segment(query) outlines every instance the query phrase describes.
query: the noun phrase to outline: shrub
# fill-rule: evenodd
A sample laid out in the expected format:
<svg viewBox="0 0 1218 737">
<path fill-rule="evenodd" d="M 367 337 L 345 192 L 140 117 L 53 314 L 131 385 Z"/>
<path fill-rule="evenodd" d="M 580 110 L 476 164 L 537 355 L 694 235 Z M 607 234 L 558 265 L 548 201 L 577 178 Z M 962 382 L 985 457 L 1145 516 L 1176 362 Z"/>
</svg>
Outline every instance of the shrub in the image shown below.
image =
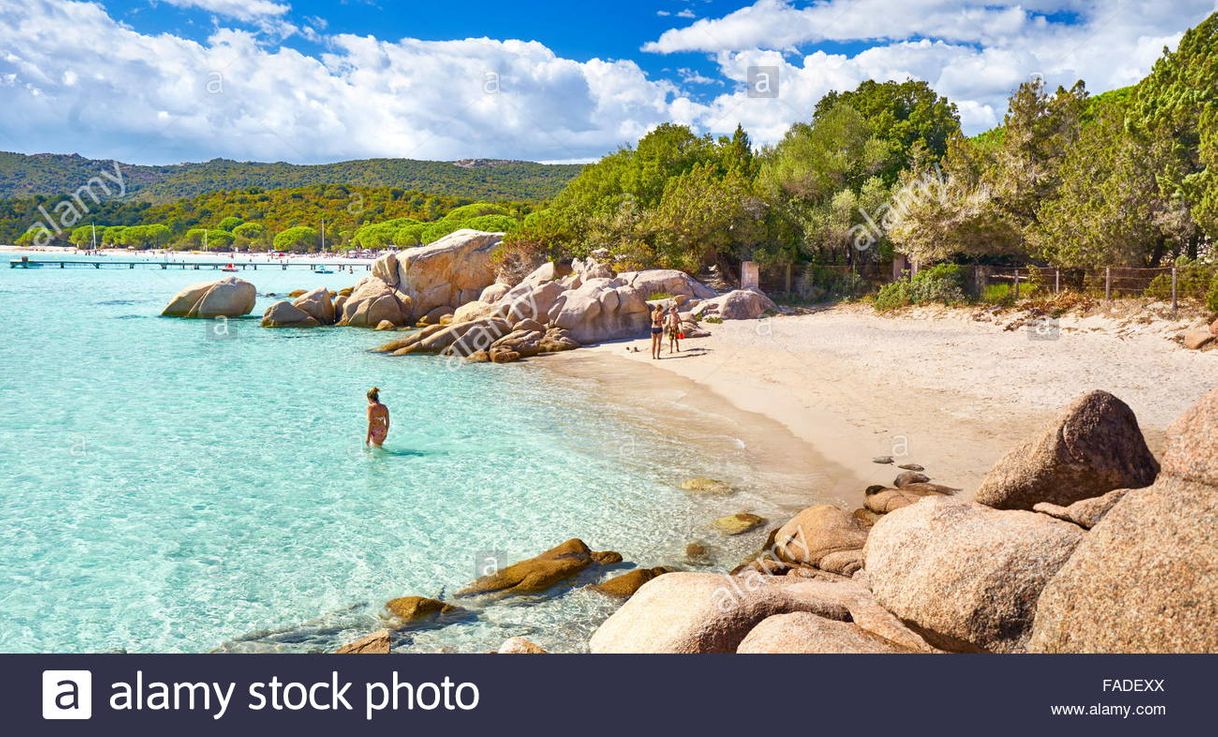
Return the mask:
<svg viewBox="0 0 1218 737">
<path fill-rule="evenodd" d="M 1206 297 L 1206 307 L 1212 312 L 1218 313 L 1218 273 L 1215 273 L 1210 283 L 1209 290 Z"/>
<path fill-rule="evenodd" d="M 874 302 L 875 309 L 882 312 L 900 308 L 910 304 L 909 295 L 909 283 L 905 281 L 898 281 L 883 286 L 876 295 Z"/>
<path fill-rule="evenodd" d="M 964 282 L 965 273 L 963 268 L 955 264 L 940 264 L 917 273 L 909 282 L 908 297 L 909 301 L 914 304 L 939 303 L 948 305 L 959 304 L 967 301 Z"/>
<path fill-rule="evenodd" d="M 1212 279 L 1215 274 L 1212 267 L 1197 264 L 1183 258 L 1177 261 L 1176 293 L 1179 299 L 1194 299 L 1200 301 L 1207 301 L 1211 286 Z M 1161 301 L 1171 300 L 1172 290 L 1172 277 L 1169 271 L 1156 276 L 1142 293 L 1146 296 Z"/>
</svg>

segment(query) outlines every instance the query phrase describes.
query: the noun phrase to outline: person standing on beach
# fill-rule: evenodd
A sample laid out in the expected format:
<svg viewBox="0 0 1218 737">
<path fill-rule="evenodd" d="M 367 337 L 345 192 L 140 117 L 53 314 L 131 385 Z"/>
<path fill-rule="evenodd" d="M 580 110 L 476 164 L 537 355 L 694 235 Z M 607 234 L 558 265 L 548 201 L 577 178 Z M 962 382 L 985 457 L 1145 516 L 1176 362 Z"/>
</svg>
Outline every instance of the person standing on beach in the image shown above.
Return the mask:
<svg viewBox="0 0 1218 737">
<path fill-rule="evenodd" d="M 666 320 L 666 327 L 669 339 L 669 354 L 673 352 L 675 346 L 676 352 L 680 352 L 681 320 L 677 305 L 675 303 L 670 306 Z"/>
<path fill-rule="evenodd" d="M 379 401 L 379 388 L 373 387 L 367 393 L 368 404 L 367 409 L 368 426 L 364 445 L 370 444 L 378 448 L 382 447 L 383 443 L 386 439 L 390 423 L 388 407 Z"/>
<path fill-rule="evenodd" d="M 662 304 L 656 304 L 651 313 L 651 337 L 652 359 L 659 359 L 662 347 L 662 342 L 664 330 L 665 316 Z"/>
</svg>

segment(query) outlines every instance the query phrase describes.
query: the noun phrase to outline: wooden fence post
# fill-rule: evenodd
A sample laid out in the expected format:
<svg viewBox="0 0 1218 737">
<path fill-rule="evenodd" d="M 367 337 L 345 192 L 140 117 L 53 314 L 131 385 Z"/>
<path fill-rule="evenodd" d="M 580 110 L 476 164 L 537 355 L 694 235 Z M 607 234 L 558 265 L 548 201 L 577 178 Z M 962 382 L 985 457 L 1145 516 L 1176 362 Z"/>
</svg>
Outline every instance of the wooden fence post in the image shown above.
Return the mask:
<svg viewBox="0 0 1218 737">
<path fill-rule="evenodd" d="M 1106 272 L 1105 287 L 1105 297 L 1106 301 L 1111 301 L 1111 267 L 1106 267 L 1105 272 Z"/>
<path fill-rule="evenodd" d="M 1014 275 L 1014 298 L 1017 302 L 1019 298 L 1020 275 L 1018 267 L 1017 269 L 1016 267 Z"/>
<path fill-rule="evenodd" d="M 1055 271 L 1055 283 L 1054 291 L 1055 295 L 1060 294 L 1060 270 L 1058 267 Z"/>
<path fill-rule="evenodd" d="M 1173 265 L 1171 272 L 1171 285 L 1172 307 L 1173 313 L 1177 312 L 1178 308 L 1177 283 L 1177 268 Z"/>
</svg>

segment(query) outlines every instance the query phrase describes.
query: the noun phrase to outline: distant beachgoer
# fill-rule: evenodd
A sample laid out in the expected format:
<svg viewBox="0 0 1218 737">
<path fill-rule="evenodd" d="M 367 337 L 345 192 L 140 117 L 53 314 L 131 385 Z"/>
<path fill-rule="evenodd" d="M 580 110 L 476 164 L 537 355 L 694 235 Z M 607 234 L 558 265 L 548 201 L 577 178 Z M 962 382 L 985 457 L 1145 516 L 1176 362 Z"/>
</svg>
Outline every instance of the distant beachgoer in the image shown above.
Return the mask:
<svg viewBox="0 0 1218 737">
<path fill-rule="evenodd" d="M 675 348 L 676 352 L 680 352 L 681 320 L 677 306 L 675 303 L 669 307 L 666 319 L 666 327 L 669 339 L 669 353 L 671 354 Z"/>
<path fill-rule="evenodd" d="M 365 441 L 366 445 L 370 444 L 378 448 L 382 447 L 388 432 L 390 423 L 388 407 L 379 401 L 379 388 L 373 387 L 367 393 L 368 404 L 367 409 L 368 428 Z"/>
<path fill-rule="evenodd" d="M 662 341 L 664 330 L 665 316 L 662 304 L 657 304 L 654 308 L 651 314 L 651 336 L 652 358 L 659 359 L 662 346 Z"/>
</svg>

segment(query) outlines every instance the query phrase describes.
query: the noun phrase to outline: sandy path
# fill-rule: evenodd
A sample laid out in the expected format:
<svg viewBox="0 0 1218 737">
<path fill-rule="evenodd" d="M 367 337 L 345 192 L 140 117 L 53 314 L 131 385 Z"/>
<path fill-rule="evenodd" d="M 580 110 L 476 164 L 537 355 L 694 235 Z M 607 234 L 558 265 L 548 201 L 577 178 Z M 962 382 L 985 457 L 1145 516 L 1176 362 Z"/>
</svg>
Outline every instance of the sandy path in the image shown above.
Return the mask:
<svg viewBox="0 0 1218 737">
<path fill-rule="evenodd" d="M 779 422 L 835 466 L 815 494 L 850 500 L 861 497 L 860 484 L 891 482 L 895 469 L 870 462 L 874 455 L 892 455 L 897 461 L 922 463 L 935 480 L 971 490 L 998 457 L 1042 426 L 1075 397 L 1091 389 L 1106 389 L 1131 405 L 1156 452 L 1165 426 L 1218 381 L 1218 352 L 1201 353 L 1185 350 L 1167 340 L 1179 326 L 1161 323 L 1131 327 L 1108 318 L 1062 319 L 1057 336 L 1040 340 L 1025 329 L 1009 331 L 994 322 L 975 320 L 967 311 L 947 310 L 894 317 L 880 317 L 864 307 L 844 306 L 814 314 L 710 325 L 711 338 L 687 341 L 688 354 L 651 362 L 646 340 L 604 345 L 591 350 L 616 361 L 634 361 L 679 375 L 684 382 L 672 386 L 672 392 L 686 392 L 690 404 L 706 401 L 688 390 L 688 382 L 707 388 L 739 409 Z"/>
</svg>

